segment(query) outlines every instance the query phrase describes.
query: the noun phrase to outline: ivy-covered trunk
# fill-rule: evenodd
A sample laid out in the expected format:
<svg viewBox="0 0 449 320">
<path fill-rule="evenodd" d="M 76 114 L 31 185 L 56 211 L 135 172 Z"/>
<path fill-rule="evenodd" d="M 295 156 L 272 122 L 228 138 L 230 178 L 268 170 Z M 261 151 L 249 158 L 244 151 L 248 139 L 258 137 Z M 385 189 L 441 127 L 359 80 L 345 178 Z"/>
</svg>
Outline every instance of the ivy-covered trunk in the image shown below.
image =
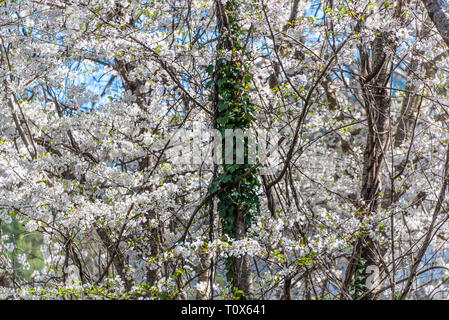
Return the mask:
<svg viewBox="0 0 449 320">
<path fill-rule="evenodd" d="M 242 32 L 238 22 L 238 2 L 229 1 L 224 5 L 217 0 L 217 14 L 220 38 L 217 50 L 219 55 L 215 66 L 211 66 L 209 70 L 214 79 L 215 126 L 221 133 L 223 141 L 222 145 L 226 146 L 225 139 L 233 139 L 232 134 L 238 130 L 247 131 L 255 119 L 253 115 L 254 106 L 250 101 L 248 90 L 250 86 L 251 78 L 247 71 L 245 60 L 250 55 L 246 51 L 244 39 L 248 36 Z M 259 203 L 258 199 L 259 183 L 256 170 L 249 171 L 255 165 L 248 162 L 248 140 L 246 140 L 244 146 L 245 161 L 237 161 L 237 143 L 232 142 L 232 157 L 233 161 L 229 162 L 229 150 L 223 149 L 222 160 L 222 171 L 211 188 L 212 192 L 220 190 L 217 195 L 218 201 L 217 207 L 222 226 L 223 234 L 233 240 L 239 240 L 247 237 L 247 231 L 255 214 L 259 213 Z M 227 278 L 231 285 L 234 297 L 242 299 L 250 298 L 252 294 L 251 257 L 244 253 L 237 257 L 230 257 L 227 261 L 226 266 Z M 228 157 L 224 152 L 228 151 Z"/>
</svg>

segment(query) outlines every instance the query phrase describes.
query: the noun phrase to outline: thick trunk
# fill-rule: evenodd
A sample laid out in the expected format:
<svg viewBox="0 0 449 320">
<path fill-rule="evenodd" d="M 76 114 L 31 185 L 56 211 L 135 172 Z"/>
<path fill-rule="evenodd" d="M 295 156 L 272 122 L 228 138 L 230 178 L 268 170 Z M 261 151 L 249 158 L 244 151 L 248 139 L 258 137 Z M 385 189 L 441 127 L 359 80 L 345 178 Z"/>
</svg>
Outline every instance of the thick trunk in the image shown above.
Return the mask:
<svg viewBox="0 0 449 320">
<path fill-rule="evenodd" d="M 251 297 L 253 293 L 253 287 L 251 271 L 251 257 L 244 253 L 241 257 L 234 257 L 234 286 L 235 288 L 244 292 L 246 297 Z M 246 230 L 247 226 L 244 220 L 244 212 L 237 210 L 236 214 L 235 227 L 235 239 L 243 239 L 246 235 Z"/>
<path fill-rule="evenodd" d="M 432 21 L 443 39 L 449 47 L 449 5 L 443 0 L 421 0 L 424 5 L 425 6 L 429 16 Z"/>
<path fill-rule="evenodd" d="M 387 40 L 383 34 L 378 34 L 373 43 L 372 54 L 372 63 L 370 67 L 368 53 L 362 53 L 361 58 L 363 70 L 361 84 L 368 122 L 368 130 L 364 156 L 361 198 L 364 202 L 364 206 L 360 208 L 359 217 L 362 218 L 374 214 L 379 207 L 380 201 L 380 193 L 382 189 L 382 172 L 385 152 L 389 143 L 389 131 L 388 120 L 391 101 L 388 91 L 385 87 L 389 76 L 389 56 L 383 51 L 387 44 Z M 355 243 L 350 261 L 347 268 L 344 286 L 346 290 L 352 288 L 351 292 L 354 298 L 373 299 L 375 294 L 367 290 L 365 282 L 368 276 L 366 272 L 367 267 L 379 265 L 380 255 L 375 242 L 366 234 L 361 234 Z"/>
<path fill-rule="evenodd" d="M 12 288 L 13 286 L 13 281 L 11 275 L 7 273 L 4 269 L 0 269 L 0 287 L 7 287 Z"/>
<path fill-rule="evenodd" d="M 227 1 L 225 5 L 217 1 L 217 15 L 220 38 L 218 49 L 229 52 L 231 57 L 217 59 L 215 69 L 215 122 L 223 137 L 227 129 L 245 131 L 251 128 L 251 124 L 254 119 L 252 115 L 254 107 L 249 101 L 247 90 L 249 82 L 243 55 L 246 49 L 242 39 L 246 36 L 238 25 L 239 20 L 237 16 L 239 1 Z M 225 188 L 227 183 L 234 183 L 236 186 L 218 194 L 218 210 L 222 222 L 223 232 L 233 240 L 240 240 L 247 237 L 247 230 L 251 223 L 252 216 L 259 211 L 258 194 L 257 190 L 259 185 L 257 172 L 247 173 L 253 165 L 248 163 L 237 164 L 237 158 L 230 163 L 226 163 L 227 157 L 223 156 L 223 171 L 218 178 L 216 183 L 218 188 Z M 227 276 L 233 289 L 235 298 L 244 299 L 251 298 L 253 294 L 252 279 L 252 264 L 250 255 L 242 253 L 242 255 L 229 258 L 226 267 Z M 237 154 L 237 145 L 233 143 L 233 154 Z M 248 155 L 248 146 L 245 146 L 244 155 Z M 227 105 L 227 108 L 219 108 L 218 105 Z"/>
</svg>

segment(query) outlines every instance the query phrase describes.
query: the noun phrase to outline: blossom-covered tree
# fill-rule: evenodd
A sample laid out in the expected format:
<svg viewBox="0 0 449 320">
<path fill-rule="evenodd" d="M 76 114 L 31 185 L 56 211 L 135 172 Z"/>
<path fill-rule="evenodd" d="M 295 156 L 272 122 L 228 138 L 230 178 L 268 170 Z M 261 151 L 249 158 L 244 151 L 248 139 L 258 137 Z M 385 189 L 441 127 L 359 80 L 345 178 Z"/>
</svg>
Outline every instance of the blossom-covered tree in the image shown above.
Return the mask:
<svg viewBox="0 0 449 320">
<path fill-rule="evenodd" d="M 448 224 L 449 142 L 448 126 L 449 12 L 445 1 L 242 0 L 53 0 L 1 0 L 0 5 L 0 97 L 3 107 L 0 117 L 0 294 L 2 298 L 147 299 L 431 299 L 448 297 Z M 237 162 L 237 141 L 230 151 L 235 163 L 226 162 L 227 150 L 201 153 L 218 143 L 224 146 L 228 130 L 251 131 L 244 144 L 245 163 Z M 249 163 L 249 139 L 269 148 L 265 157 L 258 154 L 256 163 Z M 213 138 L 204 135 L 205 128 L 220 132 Z M 268 132 L 281 138 L 270 145 Z"/>
</svg>

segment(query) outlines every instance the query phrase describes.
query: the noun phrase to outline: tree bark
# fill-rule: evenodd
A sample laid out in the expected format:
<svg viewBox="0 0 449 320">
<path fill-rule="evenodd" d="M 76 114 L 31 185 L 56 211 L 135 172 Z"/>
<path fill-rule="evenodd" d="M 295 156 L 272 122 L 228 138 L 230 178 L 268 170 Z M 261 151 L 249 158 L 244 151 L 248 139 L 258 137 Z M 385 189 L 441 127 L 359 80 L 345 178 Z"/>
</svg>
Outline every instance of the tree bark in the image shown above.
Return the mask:
<svg viewBox="0 0 449 320">
<path fill-rule="evenodd" d="M 361 198 L 364 202 L 363 207 L 359 208 L 359 218 L 361 219 L 376 212 L 380 203 L 380 192 L 382 188 L 382 172 L 385 152 L 389 143 L 389 133 L 388 120 L 391 101 L 388 91 L 385 87 L 389 77 L 389 57 L 384 50 L 388 43 L 386 34 L 379 33 L 373 42 L 372 52 L 372 63 L 370 64 L 368 53 L 361 49 L 362 78 L 360 82 L 367 115 L 368 130 L 364 156 Z M 376 244 L 369 235 L 362 233 L 356 241 L 353 248 L 353 252 L 346 271 L 344 285 L 345 290 L 349 293 L 351 286 L 354 291 L 353 298 L 375 299 L 375 294 L 366 291 L 365 280 L 369 276 L 366 272 L 367 267 L 371 265 L 378 266 L 380 253 Z"/>
<path fill-rule="evenodd" d="M 447 45 L 449 46 L 449 5 L 442 0 L 421 0 L 425 7 L 427 11 L 430 18 L 434 24 L 439 33 Z"/>
</svg>

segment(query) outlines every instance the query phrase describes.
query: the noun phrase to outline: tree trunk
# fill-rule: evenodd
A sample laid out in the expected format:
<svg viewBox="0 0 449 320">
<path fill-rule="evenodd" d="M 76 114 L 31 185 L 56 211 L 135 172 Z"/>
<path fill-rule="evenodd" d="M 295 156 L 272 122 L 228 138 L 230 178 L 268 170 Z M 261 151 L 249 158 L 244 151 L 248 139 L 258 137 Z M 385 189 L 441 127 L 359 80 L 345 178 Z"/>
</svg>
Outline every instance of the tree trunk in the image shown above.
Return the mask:
<svg viewBox="0 0 449 320">
<path fill-rule="evenodd" d="M 361 49 L 362 78 L 360 82 L 367 114 L 368 130 L 364 156 L 361 198 L 364 202 L 363 207 L 359 209 L 359 218 L 361 219 L 376 212 L 380 203 L 380 193 L 382 189 L 382 172 L 384 157 L 384 153 L 387 149 L 389 142 L 389 133 L 388 120 L 391 101 L 388 91 L 385 87 L 389 76 L 389 56 L 383 51 L 387 44 L 386 34 L 378 34 L 373 42 L 372 55 L 372 65 L 370 66 L 368 53 Z M 375 294 L 367 290 L 365 282 L 368 276 L 366 270 L 368 266 L 379 266 L 379 251 L 375 243 L 369 235 L 362 233 L 358 238 L 354 246 L 352 256 L 349 262 L 345 277 L 344 287 L 347 291 L 351 291 L 354 298 L 373 299 Z"/>
<path fill-rule="evenodd" d="M 242 255 L 242 256 L 234 258 L 234 286 L 239 290 L 243 291 L 247 297 L 253 295 L 253 286 L 251 272 L 251 257 L 246 254 Z M 246 235 L 246 230 L 247 226 L 244 220 L 244 212 L 239 210 L 236 214 L 235 228 L 236 232 L 235 237 L 237 239 L 243 239 Z"/>
<path fill-rule="evenodd" d="M 443 39 L 449 47 L 449 5 L 442 0 L 421 0 L 424 5 L 425 6 L 429 16 L 432 21 Z"/>
<path fill-rule="evenodd" d="M 244 55 L 246 48 L 242 43 L 242 38 L 248 35 L 243 34 L 238 24 L 237 10 L 238 1 L 227 1 L 225 5 L 217 1 L 217 16 L 220 39 L 217 49 L 229 53 L 230 57 L 217 59 L 214 72 L 215 90 L 214 94 L 215 116 L 214 123 L 224 139 L 226 130 L 247 130 L 251 128 L 251 122 L 255 120 L 252 115 L 254 107 L 249 101 L 248 89 L 249 77 L 245 69 Z M 223 155 L 223 171 L 214 183 L 217 189 L 226 188 L 228 189 L 218 193 L 218 210 L 222 223 L 223 233 L 233 240 L 245 239 L 253 216 L 259 209 L 258 195 L 257 191 L 259 184 L 256 170 L 247 175 L 252 165 L 246 161 L 242 164 L 234 162 L 226 163 L 227 157 Z M 232 287 L 234 296 L 239 299 L 251 298 L 253 294 L 251 257 L 244 253 L 242 255 L 229 258 L 226 265 L 227 277 Z M 237 145 L 233 143 L 232 151 L 235 155 Z M 248 146 L 245 146 L 244 154 L 248 156 Z M 227 188 L 228 183 L 234 184 L 232 188 Z"/>
</svg>

